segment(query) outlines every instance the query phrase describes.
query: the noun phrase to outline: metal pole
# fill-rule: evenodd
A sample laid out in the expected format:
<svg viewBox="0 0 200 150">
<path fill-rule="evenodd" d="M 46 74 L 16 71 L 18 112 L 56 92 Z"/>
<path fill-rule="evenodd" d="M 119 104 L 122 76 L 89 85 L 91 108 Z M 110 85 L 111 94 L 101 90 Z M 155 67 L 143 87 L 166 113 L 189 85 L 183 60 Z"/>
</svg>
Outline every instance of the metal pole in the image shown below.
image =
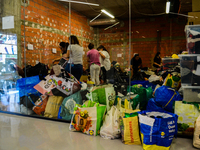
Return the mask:
<svg viewBox="0 0 200 150">
<path fill-rule="evenodd" d="M 130 70 L 129 79 L 129 92 L 131 92 L 131 67 L 130 69 L 131 65 L 130 67 L 131 55 L 131 0 L 129 0 L 129 66 Z M 129 100 L 130 98 L 130 93 L 129 95 Z"/>
</svg>

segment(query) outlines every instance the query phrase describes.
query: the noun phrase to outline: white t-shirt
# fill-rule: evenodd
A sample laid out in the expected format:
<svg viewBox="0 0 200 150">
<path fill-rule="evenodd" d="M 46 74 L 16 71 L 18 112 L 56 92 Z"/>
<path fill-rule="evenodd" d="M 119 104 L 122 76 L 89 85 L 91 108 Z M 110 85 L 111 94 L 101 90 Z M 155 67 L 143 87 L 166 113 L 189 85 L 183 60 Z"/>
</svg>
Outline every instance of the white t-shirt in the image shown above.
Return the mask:
<svg viewBox="0 0 200 150">
<path fill-rule="evenodd" d="M 101 67 L 105 67 L 106 71 L 110 70 L 111 64 L 110 60 L 110 56 L 107 51 L 100 51 L 105 57 L 105 58 L 104 60 L 100 54 L 100 59 Z"/>
<path fill-rule="evenodd" d="M 83 55 L 83 47 L 79 46 L 81 45 L 75 44 L 70 45 L 68 46 L 68 50 L 70 50 L 71 51 L 70 56 L 70 62 L 72 62 L 74 64 L 81 64 L 82 66 L 83 62 L 83 57 L 82 59 Z"/>
</svg>

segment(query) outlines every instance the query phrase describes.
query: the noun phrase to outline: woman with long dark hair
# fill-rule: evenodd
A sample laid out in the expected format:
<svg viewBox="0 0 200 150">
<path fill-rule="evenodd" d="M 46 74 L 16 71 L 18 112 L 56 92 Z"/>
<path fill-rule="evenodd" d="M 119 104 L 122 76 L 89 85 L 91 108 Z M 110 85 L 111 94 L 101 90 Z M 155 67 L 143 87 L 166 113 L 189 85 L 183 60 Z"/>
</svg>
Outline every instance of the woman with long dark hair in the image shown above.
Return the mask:
<svg viewBox="0 0 200 150">
<path fill-rule="evenodd" d="M 106 48 L 102 45 L 100 45 L 97 49 L 99 52 L 100 56 L 101 70 L 102 78 L 105 84 L 107 81 L 106 82 L 107 78 L 106 76 L 108 69 L 109 71 L 111 67 L 110 56 Z"/>
<path fill-rule="evenodd" d="M 135 53 L 133 58 L 131 60 L 131 64 L 132 74 L 135 75 L 139 72 L 138 71 L 142 68 L 142 62 L 141 58 L 140 58 L 138 53 Z"/>
<path fill-rule="evenodd" d="M 157 52 L 154 58 L 153 67 L 158 68 L 162 67 L 161 66 L 161 63 L 160 52 Z"/>
<path fill-rule="evenodd" d="M 67 61 L 68 59 L 70 64 L 71 63 L 70 71 L 73 76 L 74 74 L 74 77 L 78 80 L 80 80 L 81 75 L 82 77 L 83 71 L 83 47 L 81 46 L 80 45 L 77 37 L 73 35 L 72 34 L 69 38 L 70 43 L 71 43 L 68 47 L 66 57 Z"/>
<path fill-rule="evenodd" d="M 69 44 L 68 42 L 60 42 L 59 45 L 59 47 L 61 51 L 63 56 L 67 53 L 67 51 Z M 59 62 L 61 58 L 53 60 L 53 63 L 58 62 Z"/>
</svg>

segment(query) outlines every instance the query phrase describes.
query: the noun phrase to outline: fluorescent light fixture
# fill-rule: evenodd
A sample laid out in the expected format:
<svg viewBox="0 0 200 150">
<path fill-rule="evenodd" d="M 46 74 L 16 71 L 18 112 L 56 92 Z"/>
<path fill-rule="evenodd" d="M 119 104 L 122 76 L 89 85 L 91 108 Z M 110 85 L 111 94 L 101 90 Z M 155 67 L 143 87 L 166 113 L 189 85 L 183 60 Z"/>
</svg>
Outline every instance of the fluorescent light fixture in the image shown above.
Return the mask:
<svg viewBox="0 0 200 150">
<path fill-rule="evenodd" d="M 94 21 L 95 19 L 99 17 L 102 13 L 101 11 L 101 13 L 91 20 L 90 22 Z"/>
<path fill-rule="evenodd" d="M 64 0 L 60 0 L 58 1 L 68 2 L 82 4 L 91 5 L 95 6 L 99 6 L 99 4 L 90 3 L 78 1 Z"/>
<path fill-rule="evenodd" d="M 107 15 L 112 18 L 116 18 L 105 10 L 103 9 L 100 11 L 104 13 Z"/>
<path fill-rule="evenodd" d="M 169 14 L 170 10 L 170 1 L 167 1 L 166 4 L 166 14 Z"/>
<path fill-rule="evenodd" d="M 113 27 L 114 26 L 115 26 L 121 22 L 118 22 L 104 29 L 105 30 L 106 30 Z"/>
</svg>

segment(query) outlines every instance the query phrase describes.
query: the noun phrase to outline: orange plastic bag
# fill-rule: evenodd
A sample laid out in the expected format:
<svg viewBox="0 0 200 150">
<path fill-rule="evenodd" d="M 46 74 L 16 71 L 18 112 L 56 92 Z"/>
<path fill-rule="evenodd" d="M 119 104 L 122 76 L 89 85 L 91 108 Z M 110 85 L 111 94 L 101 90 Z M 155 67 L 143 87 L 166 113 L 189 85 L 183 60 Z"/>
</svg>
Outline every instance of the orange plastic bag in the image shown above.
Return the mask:
<svg viewBox="0 0 200 150">
<path fill-rule="evenodd" d="M 41 99 L 39 99 L 35 102 L 35 106 L 33 107 L 33 111 L 38 115 L 42 115 L 43 117 L 45 110 L 48 100 L 48 96 L 47 95 L 43 95 L 41 96 L 42 100 L 41 102 Z"/>
</svg>

